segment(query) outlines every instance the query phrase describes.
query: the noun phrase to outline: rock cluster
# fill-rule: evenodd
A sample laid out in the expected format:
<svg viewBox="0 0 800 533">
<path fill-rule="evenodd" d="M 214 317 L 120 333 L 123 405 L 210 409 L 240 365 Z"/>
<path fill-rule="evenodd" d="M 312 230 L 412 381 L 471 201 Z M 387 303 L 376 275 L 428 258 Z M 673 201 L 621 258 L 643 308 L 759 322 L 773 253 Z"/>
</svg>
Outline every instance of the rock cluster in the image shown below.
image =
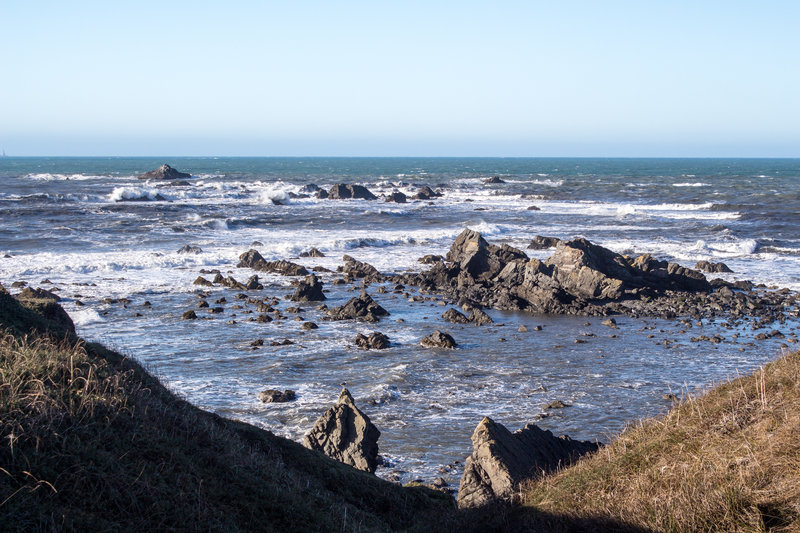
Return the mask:
<svg viewBox="0 0 800 533">
<path fill-rule="evenodd" d="M 503 426 L 486 417 L 477 426 L 472 436 L 473 452 L 466 460 L 458 495 L 458 505 L 462 508 L 479 506 L 500 499 L 510 499 L 521 482 L 526 480 L 567 465 L 582 455 L 595 451 L 599 447 L 596 443 L 572 440 L 567 436 L 556 437 L 549 431 L 542 430 L 532 423 L 513 433 Z"/>
<path fill-rule="evenodd" d="M 268 389 L 259 393 L 259 401 L 266 403 L 283 403 L 292 401 L 296 399 L 296 393 L 292 390 L 286 390 L 282 392 L 280 390 Z"/>
<path fill-rule="evenodd" d="M 187 179 L 191 177 L 191 174 L 178 171 L 167 164 L 163 164 L 160 168 L 138 175 L 138 179 L 157 180 L 176 180 Z"/>
<path fill-rule="evenodd" d="M 365 278 L 371 282 L 381 281 L 382 277 L 379 271 L 373 266 L 367 263 L 359 261 L 348 255 L 343 256 L 344 265 L 337 267 L 337 271 L 343 273 L 347 274 L 355 278 Z"/>
<path fill-rule="evenodd" d="M 471 302 L 475 308 L 486 307 L 542 313 L 595 315 L 623 314 L 672 318 L 679 315 L 718 315 L 727 311 L 736 316 L 752 311 L 779 319 L 782 305 L 792 303 L 789 296 L 772 293 L 769 297 L 730 292 L 730 288 L 748 289 L 749 285 L 742 282 L 732 284 L 719 280 L 710 283 L 702 273 L 676 264 L 658 260 L 647 254 L 631 258 L 614 252 L 581 238 L 568 241 L 558 241 L 553 255 L 544 261 L 529 259 L 525 253 L 506 244 L 501 246 L 490 244 L 477 232 L 467 229 L 459 235 L 449 250 L 445 262 L 435 263 L 431 269 L 422 273 L 398 275 L 391 279 L 397 283 L 418 286 L 424 292 L 437 292 L 459 302 Z M 543 246 L 553 243 L 542 238 L 538 241 Z"/>
<path fill-rule="evenodd" d="M 323 414 L 316 422 L 311 431 L 304 439 L 302 443 L 307 448 L 320 451 L 332 458 L 361 470 L 374 473 L 378 462 L 378 440 L 381 432 L 372 423 L 367 415 L 357 408 L 349 391 L 345 388 L 341 392 L 336 404 Z"/>
<path fill-rule="evenodd" d="M 377 322 L 380 317 L 386 316 L 390 313 L 374 301 L 371 296 L 362 290 L 360 296 L 352 298 L 342 306 L 330 309 L 327 312 L 329 320 L 343 320 L 352 319 L 363 320 L 369 322 Z"/>
<path fill-rule="evenodd" d="M 322 301 L 326 299 L 326 297 L 323 293 L 323 283 L 313 274 L 308 276 L 298 284 L 294 294 L 292 295 L 291 300 L 297 302 Z"/>
<path fill-rule="evenodd" d="M 327 198 L 332 199 L 357 199 L 374 200 L 378 198 L 375 195 L 365 187 L 359 185 L 345 184 L 335 184 L 327 193 Z"/>
<path fill-rule="evenodd" d="M 457 345 L 453 337 L 446 333 L 437 330 L 420 340 L 420 344 L 426 347 L 435 348 L 444 348 L 451 349 L 456 347 Z"/>
<path fill-rule="evenodd" d="M 710 273 L 731 273 L 733 272 L 725 263 L 719 262 L 718 263 L 706 261 L 700 261 L 696 263 L 695 268 L 702 271 Z"/>
</svg>

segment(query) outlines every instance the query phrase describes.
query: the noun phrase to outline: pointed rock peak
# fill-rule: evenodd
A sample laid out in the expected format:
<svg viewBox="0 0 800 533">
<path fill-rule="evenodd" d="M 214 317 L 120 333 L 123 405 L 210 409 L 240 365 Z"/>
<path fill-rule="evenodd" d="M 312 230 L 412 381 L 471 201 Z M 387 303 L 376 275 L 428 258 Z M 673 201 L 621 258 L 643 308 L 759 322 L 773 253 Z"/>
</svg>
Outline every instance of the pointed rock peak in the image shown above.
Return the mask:
<svg viewBox="0 0 800 533">
<path fill-rule="evenodd" d="M 341 392 L 337 401 L 338 404 L 348 404 L 354 407 L 355 403 L 351 394 L 347 388 L 343 388 Z"/>
</svg>

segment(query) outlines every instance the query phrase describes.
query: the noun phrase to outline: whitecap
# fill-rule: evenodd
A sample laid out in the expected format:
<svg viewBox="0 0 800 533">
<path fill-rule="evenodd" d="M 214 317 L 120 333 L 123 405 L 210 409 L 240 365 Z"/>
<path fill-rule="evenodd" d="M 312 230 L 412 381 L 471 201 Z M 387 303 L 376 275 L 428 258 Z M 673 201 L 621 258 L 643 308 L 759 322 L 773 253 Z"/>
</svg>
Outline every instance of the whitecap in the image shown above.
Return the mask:
<svg viewBox="0 0 800 533">
<path fill-rule="evenodd" d="M 132 201 L 163 201 L 170 200 L 158 190 L 153 188 L 131 187 L 117 187 L 108 195 L 108 200 L 113 202 Z"/>
</svg>

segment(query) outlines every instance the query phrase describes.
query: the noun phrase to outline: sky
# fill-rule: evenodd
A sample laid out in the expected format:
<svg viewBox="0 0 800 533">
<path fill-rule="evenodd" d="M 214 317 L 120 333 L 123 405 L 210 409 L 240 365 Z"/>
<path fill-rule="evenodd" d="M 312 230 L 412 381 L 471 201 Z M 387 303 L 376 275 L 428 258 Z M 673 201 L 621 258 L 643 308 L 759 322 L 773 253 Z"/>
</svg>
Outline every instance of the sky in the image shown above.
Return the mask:
<svg viewBox="0 0 800 533">
<path fill-rule="evenodd" d="M 322 2 L 217 1 L 0 1 L 0 147 L 10 155 L 403 156 L 800 157 L 800 2 L 792 1 L 483 1 Z"/>
</svg>

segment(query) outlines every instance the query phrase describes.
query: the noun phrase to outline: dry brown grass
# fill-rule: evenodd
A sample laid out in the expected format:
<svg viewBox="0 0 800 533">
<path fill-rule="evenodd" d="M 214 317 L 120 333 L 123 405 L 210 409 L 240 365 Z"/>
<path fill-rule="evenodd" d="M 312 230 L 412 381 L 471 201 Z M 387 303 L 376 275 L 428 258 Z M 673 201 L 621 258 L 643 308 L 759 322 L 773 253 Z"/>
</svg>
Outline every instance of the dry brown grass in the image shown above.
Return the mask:
<svg viewBox="0 0 800 533">
<path fill-rule="evenodd" d="M 529 484 L 522 491 L 523 504 L 529 509 L 575 519 L 615 520 L 633 529 L 682 532 L 711 531 L 800 531 L 800 351 L 784 356 L 749 376 L 718 386 L 700 398 L 691 398 L 673 409 L 664 418 L 647 421 L 629 429 L 609 445 L 565 471 Z"/>
</svg>

